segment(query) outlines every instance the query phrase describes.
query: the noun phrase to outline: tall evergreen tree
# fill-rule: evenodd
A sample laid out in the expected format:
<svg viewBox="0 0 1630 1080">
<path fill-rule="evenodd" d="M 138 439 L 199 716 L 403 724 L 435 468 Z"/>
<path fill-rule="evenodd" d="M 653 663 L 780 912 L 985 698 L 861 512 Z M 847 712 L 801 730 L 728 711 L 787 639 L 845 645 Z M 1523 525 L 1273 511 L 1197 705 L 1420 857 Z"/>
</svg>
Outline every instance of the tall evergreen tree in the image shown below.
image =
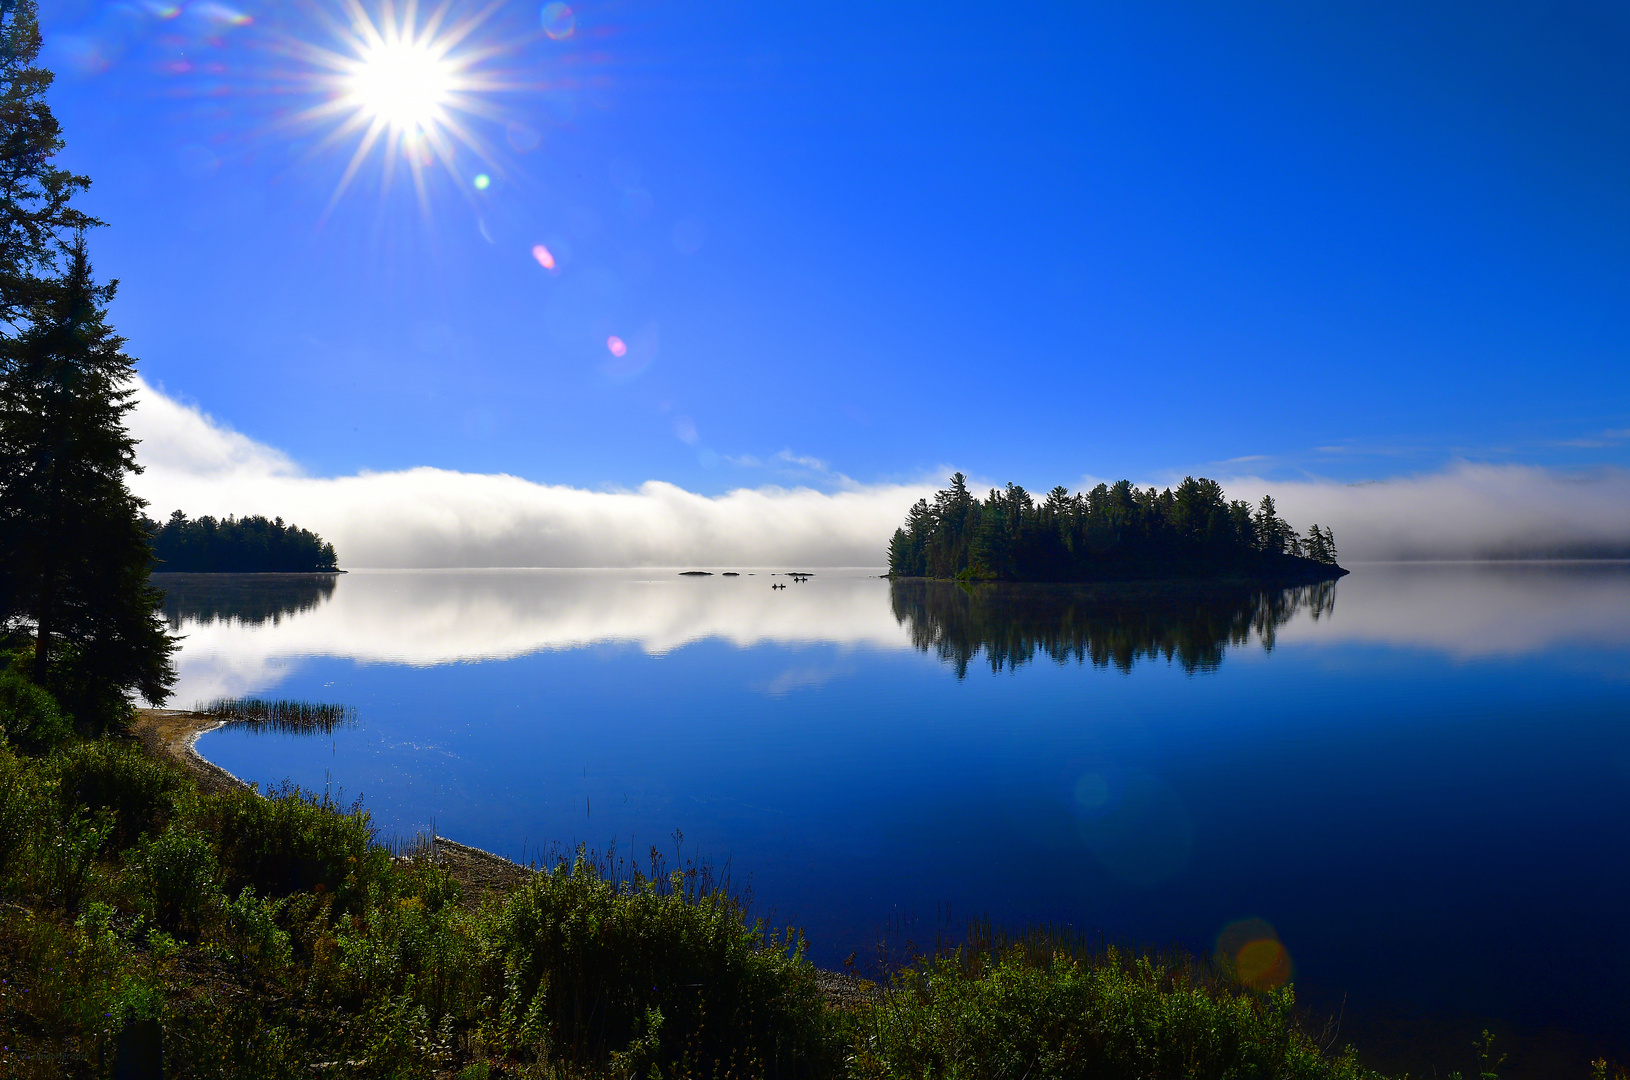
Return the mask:
<svg viewBox="0 0 1630 1080">
<path fill-rule="evenodd" d="M 174 679 L 169 657 L 174 646 L 157 611 L 162 595 L 149 585 L 151 550 L 140 512 L 145 504 L 126 487 L 125 474 L 140 471 L 123 419 L 132 406 L 133 362 L 105 319 L 114 286 L 95 283 L 83 238 L 71 242 L 64 277 L 43 284 L 21 333 L 0 345 L 0 563 L 0 616 L 12 633 L 32 631 L 34 680 L 52 690 L 85 729 L 98 730 L 123 715 L 127 691 L 138 690 L 151 702 L 163 702 Z"/>
<path fill-rule="evenodd" d="M 51 72 L 35 65 L 41 48 L 35 0 L 16 0 L 2 5 L 9 10 L 0 26 L 0 336 L 13 337 L 50 282 L 56 279 L 76 237 L 99 222 L 71 206 L 72 197 L 89 186 L 89 179 L 56 166 L 55 160 L 63 145 L 59 125 L 44 97 L 53 80 Z"/>
</svg>

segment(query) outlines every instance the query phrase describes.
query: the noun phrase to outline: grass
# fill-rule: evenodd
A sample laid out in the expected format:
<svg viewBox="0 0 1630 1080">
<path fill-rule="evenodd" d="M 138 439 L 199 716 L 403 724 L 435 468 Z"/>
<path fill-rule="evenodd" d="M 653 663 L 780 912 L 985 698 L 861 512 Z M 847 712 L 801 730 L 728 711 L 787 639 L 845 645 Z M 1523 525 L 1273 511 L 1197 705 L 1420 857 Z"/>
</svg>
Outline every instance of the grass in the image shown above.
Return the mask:
<svg viewBox="0 0 1630 1080">
<path fill-rule="evenodd" d="M 291 734 L 329 734 L 338 729 L 354 725 L 356 718 L 355 709 L 348 706 L 283 699 L 270 700 L 252 697 L 224 698 L 197 705 L 194 711 L 257 731 L 268 730 Z"/>
<path fill-rule="evenodd" d="M 648 866 L 560 851 L 517 887 L 475 902 L 425 848 L 408 858 L 380 844 L 364 808 L 287 787 L 263 797 L 247 791 L 205 794 L 178 767 L 106 738 L 30 755 L 0 744 L 0 1076 L 110 1077 L 119 1036 L 158 1025 L 168 1077 L 492 1077 L 1085 1078 L 1247 1077 L 1346 1080 L 1371 1077 L 1350 1051 L 1334 1052 L 1298 1014 L 1290 989 L 1258 994 L 1219 970 L 1180 956 L 1153 958 L 1093 945 L 1063 930 L 1009 935 L 978 924 L 960 945 L 906 963 L 876 1001 L 840 1010 L 824 1001 L 799 931 L 767 926 L 723 877 L 693 863 L 670 869 L 653 848 Z M 1498 1057 L 1485 1043 L 1481 1075 L 1497 1075 Z M 1600 1080 L 1630 1080 L 1601 1063 Z"/>
</svg>

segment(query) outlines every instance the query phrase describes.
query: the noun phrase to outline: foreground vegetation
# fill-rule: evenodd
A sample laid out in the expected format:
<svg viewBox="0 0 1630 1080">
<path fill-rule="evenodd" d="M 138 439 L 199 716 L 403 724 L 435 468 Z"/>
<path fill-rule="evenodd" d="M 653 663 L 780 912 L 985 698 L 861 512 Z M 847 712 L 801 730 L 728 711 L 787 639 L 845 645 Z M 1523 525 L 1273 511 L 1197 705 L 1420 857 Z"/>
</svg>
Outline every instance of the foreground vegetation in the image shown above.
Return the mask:
<svg viewBox="0 0 1630 1080">
<path fill-rule="evenodd" d="M 751 920 L 743 902 L 693 866 L 670 875 L 654 850 L 648 872 L 615 872 L 580 857 L 562 860 L 506 892 L 473 897 L 432 857 L 397 858 L 377 841 L 365 810 L 297 790 L 204 792 L 179 765 L 149 757 L 128 740 L 76 738 L 65 724 L 24 724 L 9 710 L 0 763 L 0 1076 L 111 1076 L 112 1057 L 142 1029 L 160 1032 L 167 1077 L 447 1076 L 1092 1077 L 1219 1076 L 1346 1078 L 1368 1076 L 1350 1055 L 1328 1056 L 1298 1023 L 1289 990 L 1263 995 L 1175 964 L 1008 941 L 911 966 L 876 1000 L 839 1009 L 824 999 L 800 934 Z M 25 747 L 9 734 L 36 731 Z"/>
<path fill-rule="evenodd" d="M 991 490 L 983 501 L 975 497 L 959 472 L 933 501 L 918 500 L 887 546 L 890 576 L 1038 582 L 1070 582 L 1237 577 L 1297 584 L 1339 577 L 1333 532 L 1315 524 L 1301 537 L 1278 515 L 1272 498 L 1265 496 L 1255 508 L 1240 500 L 1226 501 L 1220 484 L 1210 479 L 1188 477 L 1175 489 L 1138 489 L 1126 480 L 1073 494 L 1057 486 L 1039 502 L 1018 484 Z"/>
</svg>

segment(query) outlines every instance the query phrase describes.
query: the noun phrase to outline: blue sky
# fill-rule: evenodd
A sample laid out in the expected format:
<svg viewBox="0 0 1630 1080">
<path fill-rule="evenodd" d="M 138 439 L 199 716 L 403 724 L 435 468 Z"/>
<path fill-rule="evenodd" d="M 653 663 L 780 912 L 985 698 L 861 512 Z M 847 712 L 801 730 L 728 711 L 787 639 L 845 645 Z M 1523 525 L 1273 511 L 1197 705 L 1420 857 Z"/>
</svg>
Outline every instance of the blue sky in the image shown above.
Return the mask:
<svg viewBox="0 0 1630 1080">
<path fill-rule="evenodd" d="M 380 149 L 328 212 L 356 138 L 321 149 L 333 126 L 294 119 L 322 99 L 299 43 L 337 48 L 334 4 L 46 1 L 41 12 L 69 165 L 95 179 L 85 207 L 110 222 L 92 241 L 99 273 L 122 280 L 114 317 L 146 379 L 324 477 L 429 466 L 590 488 L 666 481 L 705 495 L 760 484 L 912 483 L 946 466 L 1038 488 L 1087 476 L 1156 479 L 1192 473 L 1349 481 L 1426 473 L 1464 462 L 1574 470 L 1630 464 L 1630 11 L 1620 5 L 1190 4 L 926 5 L 573 4 L 570 36 L 550 38 L 536 3 L 502 3 L 466 42 L 499 52 L 475 67 L 500 83 L 466 127 L 494 152 L 428 168 L 422 206 L 401 169 L 382 194 Z M 557 259 L 553 274 L 533 260 L 539 243 Z"/>
</svg>

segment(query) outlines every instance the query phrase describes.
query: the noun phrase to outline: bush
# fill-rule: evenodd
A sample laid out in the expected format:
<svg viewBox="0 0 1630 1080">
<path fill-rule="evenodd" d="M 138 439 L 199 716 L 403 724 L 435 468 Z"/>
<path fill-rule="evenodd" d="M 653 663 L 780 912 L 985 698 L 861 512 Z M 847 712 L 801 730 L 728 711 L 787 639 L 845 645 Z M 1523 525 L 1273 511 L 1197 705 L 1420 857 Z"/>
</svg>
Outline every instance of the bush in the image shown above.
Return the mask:
<svg viewBox="0 0 1630 1080">
<path fill-rule="evenodd" d="M 49 765 L 57 780 L 59 801 L 65 814 L 75 809 L 110 812 L 114 826 L 108 840 L 117 849 L 129 848 L 142 835 L 159 831 L 192 784 L 179 767 L 147 757 L 136 746 L 107 739 L 80 742 L 54 755 Z"/>
<path fill-rule="evenodd" d="M 285 902 L 259 898 L 252 887 L 245 887 L 235 900 L 228 900 L 223 907 L 228 955 L 242 968 L 263 979 L 274 979 L 286 969 L 292 960 L 291 936 L 277 925 Z"/>
<path fill-rule="evenodd" d="M 0 891 L 9 892 L 15 891 L 11 873 L 22 864 L 43 823 L 53 817 L 53 808 L 35 770 L 4 746 L 0 746 Z"/>
<path fill-rule="evenodd" d="M 142 845 L 136 856 L 148 912 L 162 929 L 192 937 L 201 929 L 206 918 L 223 900 L 218 887 L 219 863 L 207 840 L 202 834 L 182 823 L 173 823 L 156 838 Z"/>
<path fill-rule="evenodd" d="M 1088 963 L 1064 951 L 1048 954 L 1013 946 L 985 963 L 969 966 L 959 956 L 927 961 L 903 973 L 882 1003 L 868 1007 L 859 1022 L 865 1037 L 852 1062 L 852 1074 L 865 1080 L 930 1076 L 998 1077 L 1027 1075 L 1035 1080 L 1141 1080 L 1152 1077 L 1246 1076 L 1290 1080 L 1354 1080 L 1375 1075 L 1360 1068 L 1351 1052 L 1330 1058 L 1296 1024 L 1293 994 L 1288 988 L 1265 995 L 1196 980 L 1188 969 L 1141 959 L 1127 963 L 1113 952 Z"/>
<path fill-rule="evenodd" d="M 0 738 L 28 754 L 48 753 L 68 740 L 73 734 L 71 722 L 63 715 L 54 696 L 30 680 L 24 667 L 25 653 L 8 658 L 0 655 Z"/>
<path fill-rule="evenodd" d="M 426 860 L 396 869 L 389 888 L 376 888 L 370 900 L 367 922 L 355 922 L 336 933 L 339 978 L 329 982 L 328 991 L 353 1003 L 373 998 L 403 996 L 434 1021 L 475 1008 L 485 995 L 483 980 L 484 951 L 478 922 L 457 906 L 458 887 L 445 870 Z"/>
<path fill-rule="evenodd" d="M 725 894 L 687 892 L 679 874 L 670 882 L 637 881 L 617 887 L 582 859 L 537 876 L 510 895 L 493 930 L 504 964 L 506 1017 L 516 1038 L 542 1040 L 547 1031 L 551 1053 L 578 1062 L 605 1062 L 616 1053 L 625 1065 L 657 1065 L 665 1074 L 799 1076 L 836 1074 L 842 1055 L 834 1018 L 824 1007 L 800 938 L 766 933 L 762 923 L 746 924 L 742 905 Z"/>
<path fill-rule="evenodd" d="M 234 791 L 200 804 L 197 820 L 219 850 L 223 885 L 230 895 L 250 885 L 261 895 L 275 899 L 303 892 L 320 893 L 332 898 L 334 914 L 361 912 L 371 889 L 387 877 L 391 856 L 375 843 L 369 815 L 358 804 L 345 808 L 326 795 L 307 794 L 290 785 L 264 798 L 250 791 Z"/>
</svg>

